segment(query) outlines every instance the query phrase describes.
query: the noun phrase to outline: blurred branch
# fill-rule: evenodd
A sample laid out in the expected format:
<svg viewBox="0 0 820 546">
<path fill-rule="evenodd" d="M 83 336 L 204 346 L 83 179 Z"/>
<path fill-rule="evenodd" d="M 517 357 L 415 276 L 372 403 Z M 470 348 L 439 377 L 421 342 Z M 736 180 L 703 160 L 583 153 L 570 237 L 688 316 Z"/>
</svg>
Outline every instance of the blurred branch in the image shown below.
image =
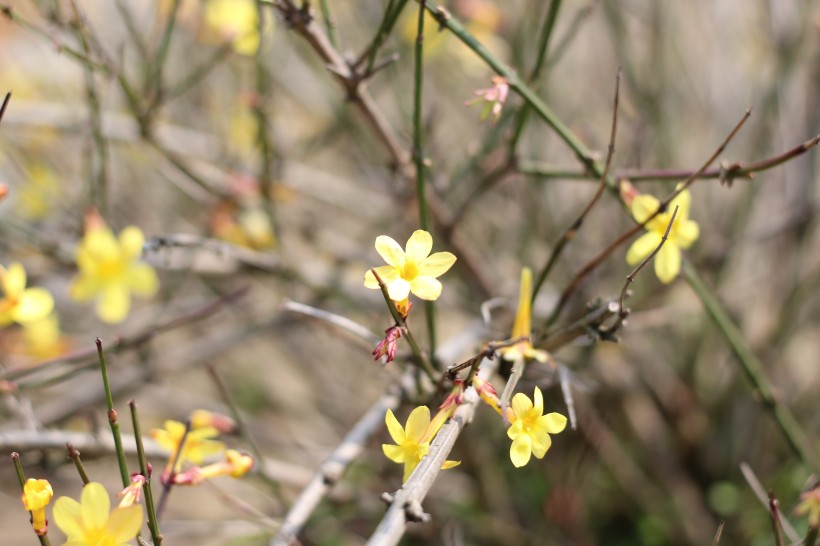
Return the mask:
<svg viewBox="0 0 820 546">
<path fill-rule="evenodd" d="M 746 461 L 740 463 L 740 469 L 745 479 L 757 498 L 768 511 L 770 507 L 770 499 L 765 489 L 757 477 L 754 471 Z M 793 544 L 800 544 L 800 539 L 797 532 L 787 518 L 779 510 L 777 514 L 781 527 L 789 537 Z"/>
<path fill-rule="evenodd" d="M 0 122 L 2 122 L 2 120 L 6 111 L 6 110 L 11 98 L 11 92 L 7 92 L 1 106 L 0 107 Z"/>
<path fill-rule="evenodd" d="M 547 261 L 537 277 L 532 293 L 532 301 L 534 302 L 542 286 L 567 244 L 574 238 L 587 216 L 603 194 L 608 182 L 608 176 L 615 149 L 615 140 L 617 129 L 621 74 L 619 69 L 616 79 L 610 137 L 607 155 L 604 168 L 600 175 L 600 180 L 596 192 L 578 217 L 566 230 L 555 245 Z"/>
<path fill-rule="evenodd" d="M 755 389 L 758 398 L 765 408 L 769 410 L 794 452 L 807 468 L 815 472 L 819 470 L 817 457 L 811 445 L 807 440 L 799 424 L 787 406 L 783 405 L 775 393 L 774 388 L 764 375 L 763 366 L 752 351 L 744 337 L 721 304 L 711 292 L 694 267 L 684 260 L 682 270 L 682 275 L 701 301 L 706 310 L 733 350 L 744 373 Z"/>
</svg>

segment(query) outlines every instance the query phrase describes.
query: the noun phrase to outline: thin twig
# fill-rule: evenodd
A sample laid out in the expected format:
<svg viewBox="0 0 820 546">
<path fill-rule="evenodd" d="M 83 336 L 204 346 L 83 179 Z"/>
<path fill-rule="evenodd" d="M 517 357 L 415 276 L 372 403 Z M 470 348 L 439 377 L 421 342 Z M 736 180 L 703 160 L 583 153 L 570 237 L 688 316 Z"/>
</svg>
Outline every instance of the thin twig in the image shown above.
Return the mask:
<svg viewBox="0 0 820 546">
<path fill-rule="evenodd" d="M 10 101 L 12 93 L 11 92 L 7 92 L 1 106 L 0 107 L 0 122 L 2 122 L 3 117 L 6 111 L 8 105 Z"/>
<path fill-rule="evenodd" d="M 140 470 L 140 474 L 145 478 L 144 486 L 145 496 L 145 505 L 147 517 L 147 522 L 154 546 L 160 546 L 163 538 L 159 531 L 156 512 L 153 495 L 152 482 L 152 474 L 149 468 L 144 448 L 138 412 L 138 407 L 135 400 L 131 400 L 129 404 L 132 420 L 132 426 L 134 431 L 135 443 Z"/>
<path fill-rule="evenodd" d="M 607 186 L 608 178 L 615 147 L 615 139 L 617 128 L 621 72 L 619 67 L 616 79 L 610 137 L 607 151 L 607 155 L 604 168 L 600 176 L 600 180 L 596 192 L 576 220 L 568 227 L 554 247 L 547 261 L 538 276 L 532 292 L 532 301 L 534 302 L 542 286 L 565 247 L 575 236 L 577 232 L 581 227 L 585 219 L 602 195 Z"/>
<path fill-rule="evenodd" d="M 704 163 L 701 168 L 680 184 L 677 189 L 661 202 L 657 210 L 643 221 L 625 232 L 579 270 L 563 291 L 556 306 L 546 323 L 547 327 L 551 326 L 557 320 L 570 297 L 577 289 L 583 280 L 608 258 L 613 251 L 630 239 L 656 217 L 667 210 L 669 203 L 696 180 L 722 152 L 749 118 L 752 110 L 747 110 L 724 140 Z"/>
<path fill-rule="evenodd" d="M 773 492 L 769 490 L 768 499 L 769 510 L 771 518 L 771 522 L 775 538 L 775 542 L 776 546 L 785 546 L 785 541 L 783 535 L 783 531 L 780 514 L 779 504 Z"/>
</svg>

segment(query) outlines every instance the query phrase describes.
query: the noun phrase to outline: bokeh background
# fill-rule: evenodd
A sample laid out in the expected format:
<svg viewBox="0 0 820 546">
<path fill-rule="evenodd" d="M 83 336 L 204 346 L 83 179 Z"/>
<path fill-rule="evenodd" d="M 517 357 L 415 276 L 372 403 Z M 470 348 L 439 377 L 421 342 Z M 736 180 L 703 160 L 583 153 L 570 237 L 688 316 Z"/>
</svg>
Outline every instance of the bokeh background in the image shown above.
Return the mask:
<svg viewBox="0 0 820 546">
<path fill-rule="evenodd" d="M 15 327 L 0 331 L 0 361 L 6 370 L 32 367 L 13 393 L 3 394 L 0 434 L 4 451 L 21 450 L 28 475 L 49 477 L 58 494 L 78 495 L 80 480 L 60 449 L 33 448 L 18 440 L 57 431 L 89 437 L 107 434 L 102 388 L 92 357 L 38 367 L 41 361 L 92 350 L 96 336 L 108 344 L 153 334 L 109 356 L 118 409 L 126 416 L 128 399 L 139 401 L 145 431 L 201 408 L 229 413 L 220 385 L 229 392 L 265 459 L 264 473 L 173 492 L 162 528 L 168 544 L 266 544 L 301 487 L 367 408 L 399 377 L 399 363 L 382 366 L 369 355 L 373 345 L 320 321 L 282 309 L 286 301 L 300 302 L 352 319 L 378 334 L 391 323 L 380 294 L 362 287 L 363 272 L 380 262 L 372 243 L 382 233 L 402 242 L 419 226 L 413 185 L 401 176 L 389 154 L 316 53 L 268 6 L 264 6 L 260 53 L 247 56 L 224 19 L 207 16 L 218 1 L 182 0 L 161 76 L 151 70 L 172 1 L 12 1 L 16 21 L 0 17 L 0 93 L 14 92 L 0 128 L 0 179 L 10 190 L 0 205 L 0 263 L 24 262 L 31 283 L 52 290 L 60 316 L 63 342 L 46 355 L 29 346 Z M 723 544 L 773 544 L 770 517 L 739 469 L 745 461 L 803 537 L 807 522 L 792 512 L 812 471 L 798 459 L 740 371 L 735 356 L 686 282 L 662 285 L 648 269 L 633 283 L 632 313 L 618 343 L 580 339 L 553 354 L 571 373 L 579 428 L 557 435 L 546 458 L 515 470 L 508 460 L 509 442 L 496 415 L 484 407 L 459 440 L 454 455 L 463 464 L 443 474 L 424 505 L 434 521 L 410 526 L 406 544 L 708 544 L 723 521 Z M 613 172 L 658 169 L 697 170 L 750 106 L 753 115 L 719 160 L 746 164 L 779 155 L 820 133 L 820 7 L 815 1 L 677 0 L 561 1 L 543 71 L 532 86 L 587 147 L 606 155 L 616 74 L 623 69 Z M 428 18 L 424 71 L 424 140 L 433 191 L 454 222 L 449 233 L 434 228 L 435 250 L 470 251 L 472 271 L 463 257 L 446 276 L 438 307 L 439 344 L 445 346 L 480 320 L 482 303 L 496 296 L 514 308 L 521 266 L 541 268 L 558 239 L 595 192 L 595 180 L 510 171 L 490 177 L 505 161 L 518 99 L 512 92 L 498 124 L 478 122 L 479 107 L 463 106 L 494 74 L 476 55 Z M 694 183 L 691 217 L 700 224 L 701 238 L 686 255 L 706 279 L 762 362 L 781 402 L 792 409 L 809 441 L 817 450 L 820 335 L 820 226 L 817 218 L 820 156 L 812 150 L 783 165 L 725 185 L 715 178 Z M 84 212 L 95 205 L 114 229 L 138 225 L 150 240 L 144 257 L 160 272 L 161 291 L 153 300 L 137 301 L 126 322 L 113 326 L 98 321 L 91 307 L 68 299 L 74 248 L 82 235 Z M 378 494 L 400 487 L 401 469 L 383 457 L 380 446 L 389 436 L 381 429 L 311 519 L 301 538 L 304 544 L 363 544 L 385 511 Z M 525 76 L 533 69 L 543 20 L 556 1 L 459 0 L 446 8 L 495 54 Z M 366 84 L 405 152 L 411 150 L 416 3 L 409 3 L 376 59 L 399 55 Z M 534 327 L 539 331 L 569 278 L 633 223 L 613 195 L 604 195 L 564 254 L 535 303 Z M 340 53 L 355 60 L 374 37 L 388 2 L 329 0 Z M 516 149 L 520 168 L 582 173 L 573 153 L 540 120 L 531 119 Z M 583 283 L 560 322 L 575 321 L 591 299 L 617 297 L 629 271 L 622 247 Z M 0 467 L 0 527 L 8 544 L 34 544 L 11 464 Z M 520 388 L 543 385 L 548 409 L 567 412 L 552 370 L 531 368 Z M 115 457 L 103 447 L 83 453 L 93 478 L 117 490 Z M 496 312 L 482 341 L 507 338 L 512 313 Z M 677 181 L 634 181 L 639 190 L 664 197 Z M 138 119 L 117 77 L 128 80 L 149 117 Z M 245 287 L 243 295 L 202 318 L 204 307 Z M 424 323 L 420 307 L 410 324 L 423 341 Z M 453 356 L 453 363 L 476 353 L 476 341 Z M 248 450 L 247 436 L 226 441 Z"/>
</svg>

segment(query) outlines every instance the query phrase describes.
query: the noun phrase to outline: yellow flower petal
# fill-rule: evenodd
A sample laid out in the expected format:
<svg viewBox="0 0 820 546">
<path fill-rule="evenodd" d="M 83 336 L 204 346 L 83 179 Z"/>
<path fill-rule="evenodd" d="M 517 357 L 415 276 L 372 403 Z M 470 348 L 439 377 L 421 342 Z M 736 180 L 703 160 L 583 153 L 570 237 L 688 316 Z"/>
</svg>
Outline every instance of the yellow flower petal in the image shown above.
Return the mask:
<svg viewBox="0 0 820 546">
<path fill-rule="evenodd" d="M 529 414 L 533 407 L 532 401 L 523 393 L 516 393 L 513 398 L 511 405 L 514 415 L 519 419 Z"/>
<path fill-rule="evenodd" d="M 83 528 L 82 509 L 80 503 L 71 498 L 63 496 L 56 500 L 53 510 L 53 517 L 56 524 L 69 539 L 83 535 Z"/>
<path fill-rule="evenodd" d="M 662 283 L 667 284 L 676 278 L 679 273 L 681 265 L 681 250 L 674 244 L 670 244 L 667 241 L 655 257 L 655 271 L 657 276 Z"/>
<path fill-rule="evenodd" d="M 141 296 L 149 297 L 155 295 L 159 286 L 159 282 L 154 268 L 145 263 L 137 263 L 128 268 L 125 277 L 125 282 L 134 294 Z"/>
<path fill-rule="evenodd" d="M 404 279 L 399 278 L 388 283 L 387 288 L 389 297 L 395 301 L 401 301 L 407 299 L 412 287 L 411 283 Z"/>
<path fill-rule="evenodd" d="M 649 255 L 660 243 L 663 237 L 654 231 L 649 231 L 633 242 L 627 252 L 626 260 L 629 265 L 636 265 Z"/>
<path fill-rule="evenodd" d="M 103 529 L 108 519 L 110 510 L 110 499 L 108 493 L 100 483 L 92 482 L 85 485 L 82 492 L 81 499 L 82 520 L 86 529 Z"/>
<path fill-rule="evenodd" d="M 433 301 L 439 298 L 442 290 L 442 285 L 440 281 L 431 277 L 423 276 L 425 277 L 417 277 L 410 282 L 408 287 L 410 291 L 421 299 Z M 391 292 L 391 298 L 396 299 L 402 299 L 404 298 L 394 297 Z"/>
<path fill-rule="evenodd" d="M 561 414 L 556 412 L 552 412 L 539 418 L 539 422 L 537 426 L 541 428 L 549 434 L 557 434 L 565 430 L 567 422 L 567 418 Z"/>
<path fill-rule="evenodd" d="M 543 414 L 543 396 L 540 388 L 536 386 L 534 389 L 533 406 L 531 411 L 539 416 Z"/>
<path fill-rule="evenodd" d="M 385 261 L 388 265 L 398 268 L 402 268 L 405 263 L 405 254 L 400 245 L 395 240 L 388 236 L 382 235 L 377 237 L 375 244 L 375 248 L 379 254 Z"/>
<path fill-rule="evenodd" d="M 407 440 L 413 442 L 420 442 L 423 438 L 431 420 L 429 408 L 426 406 L 419 406 L 412 411 L 408 418 L 405 429 L 405 432 Z"/>
<path fill-rule="evenodd" d="M 143 511 L 140 505 L 136 504 L 125 508 L 118 508 L 111 512 L 105 527 L 106 534 L 110 537 L 114 544 L 121 544 L 135 537 L 142 527 L 143 519 Z"/>
<path fill-rule="evenodd" d="M 27 279 L 25 270 L 20 263 L 15 262 L 10 265 L 5 273 L 2 277 L 3 290 L 6 296 L 15 297 L 20 295 L 25 289 Z"/>
<path fill-rule="evenodd" d="M 686 220 L 688 220 L 691 203 L 691 194 L 688 190 L 684 190 L 669 203 L 668 212 L 670 216 L 677 206 L 678 207 L 678 211 L 676 215 L 676 222 Z M 678 187 L 680 187 L 679 183 Z"/>
<path fill-rule="evenodd" d="M 688 248 L 699 238 L 699 225 L 695 222 L 691 220 L 686 220 L 682 222 L 678 222 L 676 218 L 676 238 L 674 242 L 684 249 Z"/>
<path fill-rule="evenodd" d="M 389 433 L 394 442 L 399 445 L 403 444 L 407 438 L 403 428 L 396 418 L 392 410 L 388 409 L 385 418 L 386 425 Z"/>
<path fill-rule="evenodd" d="M 456 467 L 456 466 L 460 465 L 461 461 L 457 461 L 447 460 L 442 464 L 441 469 L 444 470 Z"/>
<path fill-rule="evenodd" d="M 406 248 L 407 261 L 411 262 L 420 263 L 424 261 L 429 255 L 432 249 L 433 242 L 432 237 L 427 231 L 421 230 L 416 230 L 407 241 Z"/>
<path fill-rule="evenodd" d="M 658 210 L 660 203 L 654 196 L 647 194 L 640 194 L 633 199 L 631 206 L 631 211 L 634 218 L 638 223 L 643 223 L 653 214 Z"/>
<path fill-rule="evenodd" d="M 399 271 L 395 266 L 388 265 L 373 268 L 384 283 L 388 285 L 398 279 L 399 279 Z M 371 289 L 378 289 L 379 285 L 378 281 L 374 275 L 372 270 L 368 270 L 365 274 L 364 282 L 364 286 Z"/>
<path fill-rule="evenodd" d="M 122 254 L 122 258 L 126 260 L 132 260 L 141 257 L 144 243 L 144 237 L 142 231 L 138 228 L 134 226 L 129 226 L 121 231 L 119 235 L 119 243 Z"/>
<path fill-rule="evenodd" d="M 118 323 L 125 319 L 130 309 L 130 296 L 126 287 L 119 285 L 109 285 L 103 290 L 101 299 L 98 301 L 97 310 L 98 315 L 104 322 L 111 323 Z"/>
<path fill-rule="evenodd" d="M 403 478 L 402 482 L 404 483 L 408 480 L 412 473 L 418 465 L 420 459 L 417 460 L 405 462 L 404 469 Z"/>
<path fill-rule="evenodd" d="M 72 299 L 79 301 L 87 301 L 96 296 L 100 288 L 93 278 L 81 275 L 74 278 L 71 283 L 69 289 L 69 294 Z"/>
<path fill-rule="evenodd" d="M 529 462 L 532 451 L 532 445 L 530 436 L 526 434 L 521 434 L 516 437 L 511 444 L 510 455 L 511 460 L 514 466 L 519 468 L 524 466 Z"/>
<path fill-rule="evenodd" d="M 399 463 L 403 463 L 405 458 L 404 456 L 405 454 L 403 448 L 399 445 L 386 444 L 382 444 L 382 448 L 384 453 L 387 458 L 394 462 Z"/>
<path fill-rule="evenodd" d="M 531 445 L 532 455 L 539 459 L 543 458 L 551 445 L 551 437 L 547 434 L 535 434 L 531 436 Z"/>
<path fill-rule="evenodd" d="M 44 318 L 50 314 L 54 306 L 54 301 L 52 296 L 46 289 L 40 288 L 29 288 L 23 292 L 19 300 L 12 313 L 14 320 L 20 323 L 24 323 L 36 321 Z"/>
<path fill-rule="evenodd" d="M 456 261 L 456 256 L 449 252 L 438 252 L 429 256 L 420 263 L 418 269 L 418 274 L 421 276 L 427 276 L 435 278 L 440 276 L 447 272 Z"/>
</svg>

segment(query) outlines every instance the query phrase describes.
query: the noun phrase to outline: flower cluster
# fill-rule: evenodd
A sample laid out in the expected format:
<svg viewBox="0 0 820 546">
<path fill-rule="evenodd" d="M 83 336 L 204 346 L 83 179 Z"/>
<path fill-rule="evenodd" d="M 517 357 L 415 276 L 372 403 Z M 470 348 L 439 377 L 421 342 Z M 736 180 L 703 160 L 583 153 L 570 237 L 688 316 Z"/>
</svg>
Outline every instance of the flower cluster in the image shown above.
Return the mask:
<svg viewBox="0 0 820 546">
<path fill-rule="evenodd" d="M 232 420 L 224 416 L 202 410 L 198 410 L 192 413 L 189 425 L 173 420 L 166 420 L 164 428 L 151 430 L 150 435 L 155 441 L 169 452 L 168 462 L 161 478 L 163 484 L 196 485 L 207 479 L 219 476 L 227 475 L 240 478 L 252 468 L 254 461 L 249 455 L 227 448 L 223 442 L 216 440 L 220 433 L 228 433 L 234 431 L 235 425 Z M 206 460 L 221 453 L 224 457 L 223 461 L 202 466 Z M 182 470 L 186 464 L 192 465 Z"/>
</svg>

